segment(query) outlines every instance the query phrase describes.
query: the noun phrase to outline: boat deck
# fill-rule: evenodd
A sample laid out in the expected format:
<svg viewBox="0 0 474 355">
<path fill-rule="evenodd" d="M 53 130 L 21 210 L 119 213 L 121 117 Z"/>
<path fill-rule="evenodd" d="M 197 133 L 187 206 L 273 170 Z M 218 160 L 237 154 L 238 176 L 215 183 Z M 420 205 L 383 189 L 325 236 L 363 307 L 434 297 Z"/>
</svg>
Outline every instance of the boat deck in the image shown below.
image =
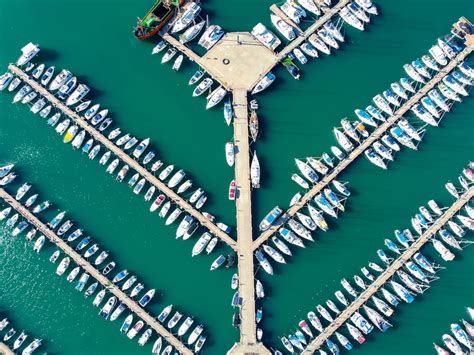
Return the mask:
<svg viewBox="0 0 474 355">
<path fill-rule="evenodd" d="M 299 33 L 301 33 L 303 32 L 300 27 L 287 16 L 276 4 L 272 4 L 270 7 L 271 12 L 276 15 L 280 17 L 283 21 L 290 25 L 294 28 L 296 28 Z"/>
<path fill-rule="evenodd" d="M 473 51 L 474 47 L 467 47 L 452 60 L 427 83 L 398 109 L 393 116 L 389 117 L 386 122 L 377 127 L 370 136 L 366 139 L 358 146 L 328 174 L 322 178 L 322 180 L 313 186 L 298 202 L 288 209 L 282 217 L 285 218 L 290 218 L 294 215 L 309 202 L 312 198 L 326 187 L 342 172 L 360 156 L 368 148 L 377 140 L 411 108 L 415 104 L 424 96 L 451 71 Z M 254 241 L 254 249 L 256 249 L 276 232 L 279 226 L 273 226 L 263 233 Z"/>
<path fill-rule="evenodd" d="M 130 156 L 108 139 L 81 117 L 58 99 L 45 88 L 31 78 L 20 69 L 11 63 L 8 68 L 26 83 L 52 103 L 56 107 L 94 138 L 95 140 L 99 142 L 148 181 L 152 185 L 153 185 L 168 197 L 172 201 L 181 207 L 185 211 L 191 215 L 200 222 L 202 226 L 218 237 L 233 249 L 236 247 L 236 241 L 220 229 L 200 212 L 151 173 Z"/>
<path fill-rule="evenodd" d="M 445 211 L 445 213 L 438 219 L 405 251 L 363 292 L 327 327 L 306 347 L 302 354 L 312 354 L 322 346 L 326 340 L 346 322 L 352 315 L 355 312 L 387 282 L 395 273 L 398 270 L 418 252 L 430 239 L 434 235 L 474 196 L 474 187 L 472 187 L 467 191 Z"/>
<path fill-rule="evenodd" d="M 163 326 L 151 315 L 146 312 L 140 305 L 125 294 L 119 287 L 115 285 L 85 259 L 72 248 L 62 239 L 59 237 L 25 207 L 17 201 L 2 188 L 0 188 L 0 197 L 27 220 L 33 226 L 72 259 L 76 264 L 80 266 L 105 288 L 116 297 L 119 301 L 123 303 L 149 326 L 180 352 L 184 354 L 193 354 L 193 352 L 189 349 Z"/>
<path fill-rule="evenodd" d="M 14 352 L 6 345 L 2 342 L 0 342 L 0 355 L 14 355 Z"/>
</svg>

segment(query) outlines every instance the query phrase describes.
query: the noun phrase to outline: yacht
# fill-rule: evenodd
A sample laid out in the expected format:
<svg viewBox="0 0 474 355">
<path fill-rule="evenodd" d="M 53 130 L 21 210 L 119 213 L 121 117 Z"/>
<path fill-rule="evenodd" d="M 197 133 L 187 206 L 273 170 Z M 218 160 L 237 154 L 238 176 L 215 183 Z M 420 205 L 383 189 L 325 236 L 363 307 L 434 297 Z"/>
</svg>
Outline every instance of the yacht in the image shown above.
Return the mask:
<svg viewBox="0 0 474 355">
<path fill-rule="evenodd" d="M 208 50 L 212 48 L 224 35 L 224 31 L 222 30 L 221 26 L 215 25 L 210 25 L 199 39 L 198 44 Z"/>
<path fill-rule="evenodd" d="M 364 318 L 358 311 L 354 312 L 350 319 L 359 330 L 363 332 L 363 334 L 369 334 L 373 329 L 373 325 Z"/>
<path fill-rule="evenodd" d="M 252 159 L 250 172 L 251 178 L 252 187 L 255 188 L 259 188 L 260 186 L 260 166 L 258 158 L 256 153 L 255 151 Z"/>
<path fill-rule="evenodd" d="M 318 181 L 318 176 L 312 167 L 311 167 L 306 163 L 301 160 L 295 158 L 295 162 L 298 168 L 302 174 L 306 179 L 314 184 Z"/>
<path fill-rule="evenodd" d="M 433 45 L 429 50 L 429 54 L 433 57 L 436 62 L 442 66 L 443 66 L 447 65 L 448 61 L 443 51 L 438 45 Z"/>
<path fill-rule="evenodd" d="M 143 327 L 144 326 L 144 322 L 141 320 L 140 320 L 127 332 L 127 336 L 129 339 L 133 339 L 140 331 Z"/>
<path fill-rule="evenodd" d="M 256 94 L 264 90 L 270 86 L 274 81 L 276 78 L 276 76 L 271 72 L 269 72 L 259 81 L 252 91 L 252 95 Z"/>
<path fill-rule="evenodd" d="M 182 9 L 182 13 L 178 16 L 171 28 L 171 33 L 176 33 L 181 31 L 190 25 L 199 14 L 202 8 L 195 2 L 192 1 L 185 4 Z"/>
<path fill-rule="evenodd" d="M 167 325 L 168 329 L 171 329 L 175 327 L 176 325 L 181 319 L 183 315 L 178 311 L 176 311 L 169 321 Z"/>
<path fill-rule="evenodd" d="M 443 96 L 441 95 L 437 89 L 433 89 L 428 92 L 428 97 L 439 107 L 446 112 L 450 111 L 450 107 Z"/>
<path fill-rule="evenodd" d="M 355 2 L 352 2 L 347 6 L 352 13 L 360 20 L 365 23 L 369 23 L 370 22 L 370 18 L 366 13 L 364 9 Z"/>
<path fill-rule="evenodd" d="M 364 153 L 365 155 L 369 160 L 371 162 L 375 165 L 382 168 L 383 169 L 387 169 L 387 166 L 383 159 L 371 148 L 367 148 Z"/>
<path fill-rule="evenodd" d="M 184 57 L 183 53 L 182 55 L 181 53 L 176 59 L 174 63 L 173 64 L 172 69 L 175 71 L 179 71 L 180 67 L 181 67 Z"/>
<path fill-rule="evenodd" d="M 89 93 L 90 89 L 87 85 L 81 84 L 77 86 L 77 87 L 68 98 L 67 97 L 66 104 L 67 106 L 71 106 L 82 100 L 85 96 Z"/>
<path fill-rule="evenodd" d="M 408 136 L 406 132 L 400 127 L 396 126 L 392 128 L 391 127 L 390 132 L 393 138 L 394 138 L 400 143 L 405 146 L 415 150 L 417 149 L 416 145 L 413 142 L 410 136 Z"/>
<path fill-rule="evenodd" d="M 138 341 L 139 346 L 143 346 L 147 343 L 151 336 L 153 332 L 151 328 L 148 328 L 141 336 Z"/>
<path fill-rule="evenodd" d="M 197 241 L 194 246 L 192 251 L 192 255 L 193 257 L 200 254 L 205 248 L 211 239 L 212 237 L 210 233 L 206 232 L 205 232 Z"/>
<path fill-rule="evenodd" d="M 324 41 L 321 40 L 317 35 L 313 33 L 313 34 L 308 37 L 308 40 L 310 43 L 312 45 L 318 50 L 323 53 L 327 55 L 330 55 L 330 50 L 329 48 Z"/>
<path fill-rule="evenodd" d="M 335 320 L 334 319 L 327 309 L 323 306 L 318 304 L 316 308 L 320 315 L 329 322 L 331 323 Z"/>
<path fill-rule="evenodd" d="M 448 76 L 443 77 L 442 82 L 448 87 L 457 93 L 463 96 L 468 96 L 468 93 L 462 84 L 461 84 L 450 74 L 446 75 Z"/>
<path fill-rule="evenodd" d="M 386 89 L 388 90 L 383 91 L 383 95 L 386 100 L 391 104 L 397 107 L 398 107 L 402 104 L 401 103 L 397 96 L 391 89 Z"/>
<path fill-rule="evenodd" d="M 153 47 L 152 51 L 152 55 L 157 54 L 161 52 L 166 48 L 167 44 L 164 40 L 161 41 Z"/>
<path fill-rule="evenodd" d="M 374 15 L 378 15 L 378 10 L 371 0 L 355 0 L 355 3 L 365 10 L 368 13 Z"/>
<path fill-rule="evenodd" d="M 273 269 L 269 261 L 268 260 L 260 250 L 258 250 L 255 252 L 255 256 L 260 265 L 263 269 L 266 272 L 270 275 L 273 275 Z"/>
<path fill-rule="evenodd" d="M 317 6 L 313 0 L 298 0 L 299 5 L 300 5 L 306 10 L 317 16 L 319 16 L 321 15 L 321 11 L 318 6 Z"/>
<path fill-rule="evenodd" d="M 412 79 L 418 82 L 422 83 L 426 83 L 426 81 L 422 75 L 420 75 L 418 71 L 410 64 L 404 64 L 403 67 L 408 76 Z"/>
<path fill-rule="evenodd" d="M 337 218 L 337 214 L 334 209 L 333 205 L 321 194 L 319 194 L 314 197 L 314 200 L 320 209 L 324 212 L 331 216 L 335 218 Z"/>
<path fill-rule="evenodd" d="M 164 308 L 160 314 L 158 315 L 157 320 L 161 323 L 163 323 L 167 318 L 171 312 L 173 307 L 173 305 L 168 305 L 168 306 Z"/>
<path fill-rule="evenodd" d="M 335 49 L 339 49 L 339 45 L 338 43 L 329 32 L 325 29 L 322 29 L 317 32 L 319 38 L 329 46 Z"/>
<path fill-rule="evenodd" d="M 191 317 L 187 317 L 184 322 L 183 322 L 179 328 L 177 333 L 179 338 L 180 337 L 183 336 L 189 329 L 192 325 L 194 322 L 193 318 Z"/>
<path fill-rule="evenodd" d="M 188 28 L 184 33 L 179 36 L 179 39 L 180 43 L 184 44 L 189 42 L 196 38 L 197 36 L 201 31 L 204 27 L 206 23 L 206 21 L 202 21 Z"/>
<path fill-rule="evenodd" d="M 370 307 L 366 305 L 362 305 L 365 312 L 370 320 L 377 328 L 383 332 L 384 332 L 393 326 L 382 316 L 376 311 Z"/>
<path fill-rule="evenodd" d="M 205 92 L 210 89 L 213 83 L 213 80 L 209 78 L 205 78 L 194 90 L 192 96 L 194 97 L 202 95 Z"/>
<path fill-rule="evenodd" d="M 289 243 L 302 248 L 306 248 L 305 247 L 302 240 L 293 233 L 292 231 L 285 228 L 281 228 L 279 231 L 280 235 Z"/>
<path fill-rule="evenodd" d="M 24 46 L 21 50 L 22 54 L 21 55 L 17 60 L 16 63 L 18 66 L 22 66 L 27 64 L 38 54 L 40 50 L 39 46 L 29 42 L 28 44 Z"/>
<path fill-rule="evenodd" d="M 290 0 L 287 0 L 284 4 L 280 6 L 280 8 L 291 20 L 297 24 L 299 24 L 302 18 L 306 17 L 306 13 L 303 8 L 302 8 L 295 3 Z"/>
<path fill-rule="evenodd" d="M 285 22 L 282 18 L 276 15 L 272 14 L 270 15 L 271 21 L 272 23 L 279 32 L 289 41 L 293 41 L 296 37 L 295 29 L 290 25 Z"/>
<path fill-rule="evenodd" d="M 279 263 L 286 264 L 286 262 L 283 256 L 276 250 L 270 246 L 265 244 L 262 247 L 266 254 L 268 255 L 274 260 Z"/>
<path fill-rule="evenodd" d="M 20 88 L 20 89 L 15 95 L 12 101 L 12 103 L 16 103 L 23 99 L 26 95 L 30 93 L 32 89 L 30 86 L 26 85 L 25 85 Z"/>
<path fill-rule="evenodd" d="M 203 331 L 203 327 L 202 325 L 198 325 L 193 331 L 188 338 L 187 343 L 189 345 L 195 344 L 194 343 L 201 334 Z"/>
<path fill-rule="evenodd" d="M 221 86 L 211 92 L 207 98 L 207 102 L 206 109 L 209 109 L 215 106 L 220 102 L 221 102 L 226 95 L 227 93 L 226 89 Z"/>
<path fill-rule="evenodd" d="M 411 63 L 412 67 L 422 76 L 427 79 L 431 79 L 432 75 L 430 73 L 428 69 L 425 65 L 422 60 L 418 58 Z"/>
<path fill-rule="evenodd" d="M 198 44 L 207 50 L 211 49 L 224 35 L 224 32 L 222 28 L 218 25 L 212 25 L 208 27 L 200 38 L 198 42 Z"/>
<path fill-rule="evenodd" d="M 375 141 L 372 145 L 372 146 L 375 151 L 375 152 L 385 159 L 392 161 L 393 161 L 393 153 L 391 149 L 392 148 L 388 148 L 379 141 Z"/>
<path fill-rule="evenodd" d="M 255 36 L 255 38 L 265 46 L 273 50 L 274 50 L 281 44 L 281 40 L 272 32 L 266 28 L 263 24 L 259 23 L 255 26 L 254 26 L 251 33 Z"/>
<path fill-rule="evenodd" d="M 138 303 L 141 307 L 145 307 L 151 300 L 153 297 L 155 293 L 155 289 L 150 289 L 146 294 L 142 296 L 138 302 Z"/>
<path fill-rule="evenodd" d="M 391 116 L 394 113 L 388 102 L 381 96 L 383 95 L 376 95 L 375 97 L 374 95 L 373 101 L 378 108 L 384 112 Z"/>
<path fill-rule="evenodd" d="M 268 229 L 271 225 L 275 223 L 279 217 L 283 212 L 283 211 L 280 207 L 276 206 L 269 212 L 261 222 L 259 226 L 260 231 L 264 231 Z"/>
<path fill-rule="evenodd" d="M 458 355 L 464 354 L 464 352 L 459 344 L 451 335 L 447 334 L 443 334 L 442 338 L 444 343 L 449 350 L 455 354 Z"/>
<path fill-rule="evenodd" d="M 304 43 L 300 45 L 300 48 L 304 53 L 305 54 L 313 58 L 318 58 L 319 56 L 317 50 L 308 42 L 304 42 Z"/>
<path fill-rule="evenodd" d="M 8 86 L 8 91 L 11 92 L 15 90 L 21 84 L 22 80 L 20 78 L 16 77 L 15 76 Z"/>
<path fill-rule="evenodd" d="M 211 271 L 212 271 L 218 268 L 224 264 L 224 262 L 228 259 L 225 256 L 221 255 L 219 255 L 213 262 L 211 265 L 210 270 Z"/>
</svg>

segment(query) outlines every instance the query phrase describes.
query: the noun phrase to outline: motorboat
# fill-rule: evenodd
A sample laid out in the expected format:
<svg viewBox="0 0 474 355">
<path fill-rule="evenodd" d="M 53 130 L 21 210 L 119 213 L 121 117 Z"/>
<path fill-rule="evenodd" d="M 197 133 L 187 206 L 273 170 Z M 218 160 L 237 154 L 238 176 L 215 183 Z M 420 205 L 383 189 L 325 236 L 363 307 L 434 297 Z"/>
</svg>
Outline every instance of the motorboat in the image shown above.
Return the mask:
<svg viewBox="0 0 474 355">
<path fill-rule="evenodd" d="M 272 32 L 265 27 L 262 23 L 258 23 L 258 24 L 254 26 L 251 32 L 252 34 L 257 40 L 270 49 L 274 50 L 281 44 L 281 40 Z"/>
<path fill-rule="evenodd" d="M 177 49 L 173 47 L 170 47 L 163 57 L 161 61 L 161 64 L 164 64 L 170 61 L 177 53 Z"/>
<path fill-rule="evenodd" d="M 357 310 L 356 312 L 354 312 L 350 318 L 350 319 L 353 323 L 362 333 L 366 335 L 370 333 L 373 329 L 374 328 L 372 324 L 365 319 Z"/>
<path fill-rule="evenodd" d="M 207 232 L 205 232 L 197 241 L 194 246 L 192 251 L 192 255 L 193 257 L 200 254 L 205 248 L 211 239 L 213 237 Z"/>
<path fill-rule="evenodd" d="M 37 205 L 32 209 L 32 213 L 35 214 L 37 214 L 47 209 L 51 204 L 49 201 L 44 201 Z"/>
<path fill-rule="evenodd" d="M 182 55 L 181 53 L 176 59 L 174 63 L 173 64 L 172 69 L 175 71 L 179 71 L 180 67 L 181 67 L 184 57 L 183 53 Z"/>
<path fill-rule="evenodd" d="M 365 10 L 368 13 L 374 15 L 378 15 L 378 10 L 371 0 L 355 0 L 355 3 Z"/>
<path fill-rule="evenodd" d="M 22 80 L 20 78 L 16 77 L 14 77 L 11 81 L 9 85 L 8 86 L 8 91 L 11 92 L 15 90 L 21 84 Z"/>
<path fill-rule="evenodd" d="M 391 104 L 397 107 L 398 107 L 402 104 L 401 103 L 397 96 L 391 89 L 386 89 L 388 90 L 383 91 L 383 97 Z"/>
<path fill-rule="evenodd" d="M 384 145 L 379 141 L 375 141 L 372 145 L 372 146 L 376 153 L 380 155 L 383 158 L 388 160 L 393 161 L 393 154 L 392 150 Z"/>
<path fill-rule="evenodd" d="M 319 55 L 315 47 L 313 47 L 309 42 L 305 42 L 301 44 L 299 48 L 303 51 L 303 53 L 313 58 L 318 58 L 319 56 Z"/>
<path fill-rule="evenodd" d="M 165 41 L 161 40 L 160 42 L 153 47 L 152 52 L 153 55 L 161 52 L 166 48 L 167 44 Z"/>
<path fill-rule="evenodd" d="M 61 86 L 56 94 L 59 99 L 64 100 L 69 96 L 76 87 L 77 85 L 77 78 L 74 76 Z"/>
<path fill-rule="evenodd" d="M 298 4 L 306 10 L 317 16 L 319 16 L 321 15 L 321 11 L 314 1 L 310 0 L 298 0 Z"/>
<path fill-rule="evenodd" d="M 259 81 L 252 91 L 252 95 L 256 94 L 264 90 L 270 86 L 274 81 L 276 78 L 276 76 L 271 72 L 269 72 Z"/>
<path fill-rule="evenodd" d="M 176 311 L 169 321 L 167 325 L 168 329 L 171 329 L 175 327 L 176 325 L 181 319 L 183 315 L 178 311 Z"/>
<path fill-rule="evenodd" d="M 109 110 L 107 109 L 103 109 L 93 116 L 91 120 L 91 124 L 95 126 L 100 123 L 105 119 L 107 114 L 108 114 Z"/>
<path fill-rule="evenodd" d="M 28 44 L 24 46 L 21 50 L 22 54 L 21 55 L 17 60 L 16 63 L 18 66 L 22 66 L 27 64 L 38 54 L 40 50 L 39 46 L 30 42 Z"/>
<path fill-rule="evenodd" d="M 218 88 L 211 92 L 207 98 L 207 102 L 206 109 L 209 109 L 217 105 L 218 103 L 222 101 L 225 96 L 226 96 L 227 92 L 225 88 L 221 86 L 218 87 Z"/>
<path fill-rule="evenodd" d="M 436 62 L 442 66 L 445 66 L 448 62 L 446 56 L 443 51 L 438 45 L 434 45 L 429 49 L 429 53 L 433 58 Z"/>
<path fill-rule="evenodd" d="M 151 300 L 153 297 L 155 293 L 155 289 L 150 289 L 146 294 L 142 296 L 138 302 L 141 307 L 145 307 Z"/>
<path fill-rule="evenodd" d="M 428 69 L 425 65 L 422 60 L 418 58 L 411 63 L 412 67 L 422 76 L 427 79 L 431 79 L 432 75 L 430 73 Z"/>
<path fill-rule="evenodd" d="M 325 29 L 320 29 L 317 33 L 319 37 L 324 42 L 329 46 L 335 49 L 339 49 L 339 45 L 338 43 L 330 33 Z"/>
<path fill-rule="evenodd" d="M 38 95 L 38 93 L 34 91 L 32 91 L 30 92 L 24 96 L 21 102 L 23 104 L 27 104 L 37 97 Z"/>
<path fill-rule="evenodd" d="M 276 206 L 269 212 L 261 222 L 259 226 L 260 231 L 264 231 L 268 229 L 271 225 L 275 223 L 283 211 L 279 206 Z"/>
<path fill-rule="evenodd" d="M 212 25 L 208 27 L 200 38 L 198 42 L 198 44 L 207 50 L 211 49 L 224 35 L 224 32 L 222 28 L 218 25 Z"/>
<path fill-rule="evenodd" d="M 270 246 L 265 244 L 262 247 L 266 254 L 267 254 L 274 260 L 279 263 L 286 264 L 286 262 L 283 256 L 276 250 Z"/>
<path fill-rule="evenodd" d="M 193 318 L 191 317 L 187 317 L 184 322 L 183 322 L 179 328 L 177 333 L 179 338 L 180 337 L 183 336 L 189 329 L 192 325 L 194 322 Z"/>
<path fill-rule="evenodd" d="M 290 25 L 285 22 L 281 17 L 273 14 L 271 14 L 270 17 L 272 23 L 279 32 L 289 41 L 295 40 L 296 36 L 295 29 Z"/>
<path fill-rule="evenodd" d="M 32 91 L 32 89 L 30 86 L 26 85 L 25 85 L 20 88 L 20 89 L 15 95 L 12 101 L 12 103 L 16 103 L 22 100 L 23 100 L 24 97 Z"/>
<path fill-rule="evenodd" d="M 293 219 L 289 219 L 288 221 L 288 225 L 292 231 L 298 235 L 299 236 L 305 239 L 310 241 L 314 241 L 309 230 L 314 230 L 316 229 L 316 225 L 311 218 L 303 214 L 298 212 L 297 216 L 300 221 L 304 224 L 302 224 Z"/>
<path fill-rule="evenodd" d="M 213 80 L 209 78 L 205 78 L 194 90 L 192 96 L 194 97 L 202 95 L 205 92 L 210 89 L 213 83 Z"/>
<path fill-rule="evenodd" d="M 161 323 L 163 323 L 168 317 L 172 310 L 173 306 L 174 305 L 168 305 L 168 306 L 164 308 L 160 314 L 158 315 L 157 320 Z"/>
<path fill-rule="evenodd" d="M 174 22 L 171 28 L 171 33 L 176 33 L 181 31 L 190 25 L 199 14 L 201 10 L 201 6 L 192 1 L 185 4 L 182 9 L 182 12 L 177 18 Z"/>
<path fill-rule="evenodd" d="M 416 150 L 417 148 L 415 144 L 413 142 L 410 136 L 408 136 L 406 132 L 400 127 L 396 126 L 392 128 L 391 127 L 390 132 L 392 136 L 396 140 L 401 144 L 412 149 Z"/>
<path fill-rule="evenodd" d="M 254 153 L 251 164 L 250 171 L 252 187 L 255 188 L 259 188 L 260 186 L 260 165 L 256 152 L 254 152 Z"/>
<path fill-rule="evenodd" d="M 370 17 L 368 16 L 363 8 L 356 3 L 358 2 L 351 2 L 347 7 L 358 19 L 365 23 L 369 23 L 370 21 Z"/>
<path fill-rule="evenodd" d="M 334 319 L 327 309 L 323 306 L 321 305 L 317 305 L 316 309 L 320 315 L 330 323 L 331 323 L 335 320 Z"/>
<path fill-rule="evenodd" d="M 284 228 L 280 228 L 279 231 L 280 235 L 289 243 L 302 248 L 306 248 L 305 247 L 302 240 L 294 234 L 291 230 Z"/>
<path fill-rule="evenodd" d="M 22 351 L 22 355 L 31 355 L 37 348 L 41 346 L 42 342 L 42 340 L 40 339 L 35 339 Z"/>
<path fill-rule="evenodd" d="M 225 256 L 221 255 L 219 255 L 212 263 L 210 268 L 210 272 L 211 271 L 215 270 L 224 264 L 224 262 L 228 259 Z"/>
<path fill-rule="evenodd" d="M 14 77 L 12 73 L 8 72 L 6 73 L 1 75 L 0 78 L 0 91 L 4 90 L 7 86 L 8 87 Z"/>
<path fill-rule="evenodd" d="M 42 118 L 47 118 L 47 117 L 50 113 L 52 109 L 52 105 L 48 105 L 42 109 L 39 113 L 39 116 Z"/>
<path fill-rule="evenodd" d="M 418 82 L 422 83 L 426 83 L 426 82 L 425 78 L 421 75 L 419 73 L 412 65 L 413 64 L 404 64 L 403 67 L 408 76 L 412 79 Z"/>
<path fill-rule="evenodd" d="M 135 285 L 135 286 L 132 290 L 130 294 L 130 298 L 132 298 L 132 299 L 138 295 L 144 288 L 144 284 L 140 283 L 139 283 Z"/>
<path fill-rule="evenodd" d="M 283 253 L 290 256 L 292 255 L 292 253 L 290 249 L 285 243 L 275 236 L 272 236 L 271 239 L 275 246 Z"/>
<path fill-rule="evenodd" d="M 317 194 L 313 199 L 321 210 L 331 216 L 335 218 L 337 218 L 337 214 L 334 209 L 333 204 L 329 201 L 321 194 Z"/>
<path fill-rule="evenodd" d="M 306 17 L 306 13 L 304 9 L 296 4 L 295 2 L 289 1 L 287 0 L 284 4 L 280 6 L 280 8 L 291 20 L 297 24 L 299 24 L 300 23 L 302 18 Z"/>
<path fill-rule="evenodd" d="M 189 80 L 188 83 L 189 86 L 193 85 L 199 81 L 204 75 L 204 71 L 200 70 L 197 70 Z"/>
<path fill-rule="evenodd" d="M 311 166 L 301 160 L 295 158 L 295 162 L 298 168 L 304 177 L 309 181 L 314 184 L 318 181 L 318 176 Z"/>
<path fill-rule="evenodd" d="M 148 328 L 140 337 L 138 341 L 139 346 L 143 346 L 147 343 L 151 336 L 153 332 L 151 328 Z"/>
<path fill-rule="evenodd" d="M 206 337 L 204 336 L 199 336 L 198 340 L 196 342 L 194 349 L 195 353 L 199 353 L 203 346 L 206 340 Z M 257 338 L 259 333 L 258 330 L 261 328 L 258 328 L 257 330 Z"/>
<path fill-rule="evenodd" d="M 93 255 L 97 252 L 99 248 L 97 244 L 95 244 L 88 248 L 84 254 L 84 258 L 86 258 L 86 259 Z"/>
<path fill-rule="evenodd" d="M 140 331 L 143 327 L 144 326 L 144 322 L 141 320 L 140 320 L 127 332 L 127 336 L 129 339 L 133 339 Z"/>
<path fill-rule="evenodd" d="M 321 160 L 316 159 L 312 157 L 308 157 L 307 160 L 307 161 L 311 167 L 312 167 L 319 173 L 323 175 L 325 175 L 328 173 L 329 169 Z"/>
<path fill-rule="evenodd" d="M 268 260 L 260 250 L 258 250 L 255 252 L 255 256 L 260 265 L 263 269 L 266 272 L 270 275 L 273 275 L 273 268 Z"/>
<path fill-rule="evenodd" d="M 82 100 L 85 96 L 89 93 L 90 89 L 87 85 L 81 84 L 80 83 L 77 87 L 66 100 L 66 104 L 67 106 L 71 106 Z"/>
<path fill-rule="evenodd" d="M 195 344 L 194 343 L 201 334 L 203 331 L 203 327 L 202 325 L 197 325 L 189 336 L 187 342 L 188 346 L 189 345 Z"/>
<path fill-rule="evenodd" d="M 464 354 L 464 352 L 459 344 L 451 335 L 447 334 L 443 334 L 442 338 L 444 343 L 449 350 L 455 354 L 460 355 L 460 354 Z"/>
<path fill-rule="evenodd" d="M 56 274 L 59 276 L 63 275 L 66 270 L 68 267 L 70 263 L 71 259 L 68 257 L 64 257 L 61 261 L 56 270 Z"/>
<path fill-rule="evenodd" d="M 198 34 L 199 34 L 206 24 L 206 21 L 202 21 L 188 28 L 184 33 L 179 36 L 179 39 L 180 43 L 184 44 L 189 42 L 196 38 Z"/>
</svg>

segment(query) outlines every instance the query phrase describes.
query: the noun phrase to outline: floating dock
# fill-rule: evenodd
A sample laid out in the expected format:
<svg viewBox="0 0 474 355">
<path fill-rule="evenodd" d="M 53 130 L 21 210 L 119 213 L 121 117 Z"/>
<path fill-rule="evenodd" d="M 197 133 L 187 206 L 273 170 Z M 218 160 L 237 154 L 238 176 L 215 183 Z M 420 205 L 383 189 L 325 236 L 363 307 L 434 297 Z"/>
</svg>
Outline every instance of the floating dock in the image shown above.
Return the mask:
<svg viewBox="0 0 474 355">
<path fill-rule="evenodd" d="M 397 270 L 398 270 L 418 252 L 420 248 L 426 244 L 430 239 L 433 236 L 474 196 L 474 187 L 471 187 L 439 218 L 405 251 L 372 283 L 359 295 L 357 299 L 352 302 L 343 312 L 310 343 L 301 354 L 312 354 L 322 346 L 325 341 L 336 331 L 367 301 L 394 275 Z"/>
<path fill-rule="evenodd" d="M 398 109 L 393 116 L 389 117 L 386 122 L 383 123 L 374 130 L 372 134 L 359 145 L 327 175 L 323 177 L 321 181 L 314 185 L 298 202 L 288 209 L 286 213 L 281 217 L 286 218 L 290 218 L 294 215 L 309 202 L 312 198 L 326 187 L 343 171 L 359 157 L 368 148 L 386 132 L 391 127 L 415 104 L 424 96 L 464 59 L 471 53 L 474 47 L 467 47 L 461 52 L 442 69 L 427 83 Z M 263 233 L 254 241 L 254 250 L 256 249 L 276 232 L 279 226 L 273 226 Z"/>
<path fill-rule="evenodd" d="M 124 162 L 137 172 L 149 182 L 166 195 L 167 197 L 200 222 L 200 224 L 222 240 L 234 250 L 236 246 L 235 240 L 228 235 L 203 215 L 184 199 L 176 193 L 130 156 L 108 139 L 92 126 L 88 124 L 86 120 L 81 117 L 58 99 L 44 87 L 32 79 L 20 69 L 11 63 L 8 68 L 26 83 L 52 103 L 57 109 L 61 110 L 63 114 L 67 116 L 83 129 L 98 142 L 102 144 Z"/>
<path fill-rule="evenodd" d="M 14 355 L 14 352 L 6 345 L 2 342 L 0 342 L 0 355 Z"/>
<path fill-rule="evenodd" d="M 72 259 L 79 266 L 111 293 L 116 296 L 118 300 L 126 305 L 130 311 L 134 313 L 161 336 L 171 345 L 182 354 L 193 354 L 193 352 L 189 349 L 163 326 L 151 315 L 146 312 L 141 306 L 122 291 L 119 287 L 115 285 L 72 248 L 62 239 L 58 236 L 26 208 L 21 203 L 17 201 L 2 188 L 0 188 L 0 197 L 27 220 L 33 226 Z"/>
</svg>

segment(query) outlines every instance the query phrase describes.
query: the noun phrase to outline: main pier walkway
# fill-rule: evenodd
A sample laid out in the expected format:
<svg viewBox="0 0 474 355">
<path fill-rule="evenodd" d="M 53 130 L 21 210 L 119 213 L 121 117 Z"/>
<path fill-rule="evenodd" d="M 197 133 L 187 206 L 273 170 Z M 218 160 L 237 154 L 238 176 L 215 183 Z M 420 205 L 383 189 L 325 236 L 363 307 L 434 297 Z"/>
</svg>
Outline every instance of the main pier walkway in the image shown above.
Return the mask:
<svg viewBox="0 0 474 355">
<path fill-rule="evenodd" d="M 76 264 L 80 266 L 105 288 L 106 288 L 123 303 L 134 313 L 152 328 L 177 350 L 183 354 L 193 354 L 193 352 L 189 349 L 179 340 L 157 321 L 154 317 L 149 314 L 137 303 L 125 294 L 120 288 L 113 284 L 103 275 L 63 240 L 59 237 L 26 208 L 5 191 L 4 189 L 0 188 L 0 197 L 19 213 L 32 225 L 71 258 Z"/>
<path fill-rule="evenodd" d="M 0 355 L 14 355 L 14 352 L 11 350 L 10 350 L 8 346 L 7 346 L 2 342 L 0 342 Z"/>
<path fill-rule="evenodd" d="M 237 187 L 236 209 L 237 219 L 237 243 L 238 257 L 239 295 L 243 300 L 240 310 L 241 325 L 240 326 L 240 341 L 229 352 L 229 354 L 270 354 L 263 344 L 258 342 L 256 338 L 255 297 L 254 260 L 252 245 L 252 211 L 251 192 L 250 169 L 250 155 L 249 144 L 248 123 L 247 90 L 233 90 L 234 124 L 235 170 L 235 179 Z"/>
<path fill-rule="evenodd" d="M 356 311 L 373 295 L 408 261 L 412 258 L 414 254 L 418 252 L 420 248 L 428 242 L 432 236 L 433 236 L 474 196 L 474 187 L 471 187 L 439 218 L 397 259 L 355 300 L 327 327 L 306 347 L 302 354 L 313 354 L 324 342 L 328 338 L 344 324 L 352 315 Z"/>
<path fill-rule="evenodd" d="M 358 146 L 326 176 L 318 183 L 313 186 L 307 193 L 282 216 L 282 218 L 289 218 L 296 214 L 303 207 L 317 194 L 321 191 L 329 184 L 343 171 L 361 155 L 368 148 L 377 140 L 416 103 L 424 96 L 464 59 L 471 53 L 474 47 L 467 47 L 461 52 L 405 103 L 385 122 L 375 129 L 371 135 Z M 261 234 L 253 243 L 254 250 L 256 249 L 276 232 L 279 226 L 273 226 Z"/>
<path fill-rule="evenodd" d="M 176 193 L 121 149 L 108 139 L 76 113 L 64 104 L 45 88 L 31 78 L 20 69 L 11 63 L 8 68 L 25 82 L 47 99 L 57 108 L 74 121 L 97 141 L 104 145 L 108 149 L 137 172 L 179 206 L 185 211 L 191 215 L 213 234 L 220 238 L 232 248 L 235 249 L 236 244 L 235 240 L 228 235 L 203 215 L 184 199 Z"/>
</svg>

